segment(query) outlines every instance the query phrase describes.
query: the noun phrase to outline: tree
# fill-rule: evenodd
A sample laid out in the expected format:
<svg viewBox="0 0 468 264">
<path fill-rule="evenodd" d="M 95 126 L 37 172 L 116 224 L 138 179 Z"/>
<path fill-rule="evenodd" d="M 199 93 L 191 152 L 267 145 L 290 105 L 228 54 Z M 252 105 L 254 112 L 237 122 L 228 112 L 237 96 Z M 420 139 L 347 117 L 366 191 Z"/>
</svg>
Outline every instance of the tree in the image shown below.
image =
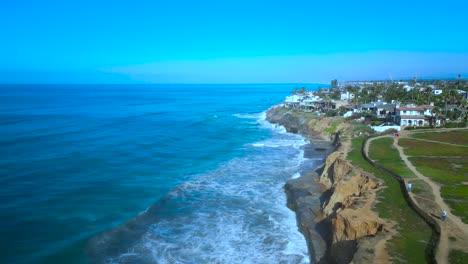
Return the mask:
<svg viewBox="0 0 468 264">
<path fill-rule="evenodd" d="M 306 87 L 302 87 L 300 91 L 299 90 L 299 94 L 304 95 L 305 95 L 306 91 Z"/>
<path fill-rule="evenodd" d="M 339 100 L 340 98 L 341 93 L 339 89 L 337 88 L 331 88 L 330 90 L 329 97 L 330 99 Z"/>
<path fill-rule="evenodd" d="M 462 106 L 464 104 L 463 101 L 465 100 L 455 89 L 445 88 L 444 88 L 442 92 L 441 96 L 443 100 L 444 108 L 444 112 L 446 116 L 448 112 L 447 113 L 448 109 L 447 108 L 449 104 L 452 105 Z"/>
<path fill-rule="evenodd" d="M 406 96 L 407 92 L 405 90 L 402 85 L 394 84 L 392 84 L 383 92 L 384 100 L 388 102 L 390 102 L 393 100 L 399 100 L 399 101 L 403 100 Z"/>
<path fill-rule="evenodd" d="M 354 101 L 358 100 L 357 99 L 358 93 L 360 89 L 359 87 L 355 86 L 353 86 L 349 85 L 345 87 L 345 91 L 347 91 L 350 95 L 353 94 L 354 96 Z M 348 100 L 349 102 L 349 98 L 348 96 Z"/>
<path fill-rule="evenodd" d="M 460 89 L 461 75 L 462 74 L 458 74 L 457 78 L 458 76 L 458 82 L 457 89 Z"/>
<path fill-rule="evenodd" d="M 338 81 L 339 80 L 335 79 L 331 81 L 331 88 L 336 88 L 338 85 Z"/>
</svg>

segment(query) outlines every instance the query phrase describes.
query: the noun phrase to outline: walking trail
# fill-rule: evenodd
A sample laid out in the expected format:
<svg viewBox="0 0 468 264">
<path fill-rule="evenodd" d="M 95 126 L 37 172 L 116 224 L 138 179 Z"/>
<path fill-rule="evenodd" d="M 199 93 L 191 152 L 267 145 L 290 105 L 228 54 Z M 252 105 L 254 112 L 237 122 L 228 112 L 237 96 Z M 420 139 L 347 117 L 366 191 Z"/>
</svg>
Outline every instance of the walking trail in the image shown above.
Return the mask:
<svg viewBox="0 0 468 264">
<path fill-rule="evenodd" d="M 446 210 L 448 214 L 446 221 L 444 222 L 438 217 L 434 217 L 438 221 L 441 228 L 441 235 L 440 240 L 436 254 L 436 259 L 437 263 L 449 263 L 448 255 L 451 249 L 456 249 L 465 251 L 468 247 L 468 225 L 462 222 L 460 218 L 452 214 L 450 208 L 441 197 L 440 186 L 419 172 L 417 170 L 409 160 L 407 155 L 405 155 L 402 147 L 398 145 L 399 138 L 408 137 L 409 132 L 405 131 L 401 131 L 400 137 L 394 137 L 393 145 L 398 151 L 401 158 L 409 169 L 415 174 L 417 178 L 422 180 L 429 185 L 434 196 L 434 201 L 431 201 L 436 204 L 438 208 L 438 212 L 431 213 L 432 216 L 441 214 L 442 210 Z M 384 137 L 391 137 L 386 135 L 370 139 L 365 146 L 365 152 L 368 157 L 370 142 L 376 139 Z M 419 206 L 415 198 L 414 194 L 410 192 L 409 194 L 412 200 Z M 448 238 L 456 238 L 456 240 L 450 239 Z M 442 142 L 433 141 L 433 142 L 442 143 Z M 406 182 L 411 179 L 405 179 Z"/>
</svg>

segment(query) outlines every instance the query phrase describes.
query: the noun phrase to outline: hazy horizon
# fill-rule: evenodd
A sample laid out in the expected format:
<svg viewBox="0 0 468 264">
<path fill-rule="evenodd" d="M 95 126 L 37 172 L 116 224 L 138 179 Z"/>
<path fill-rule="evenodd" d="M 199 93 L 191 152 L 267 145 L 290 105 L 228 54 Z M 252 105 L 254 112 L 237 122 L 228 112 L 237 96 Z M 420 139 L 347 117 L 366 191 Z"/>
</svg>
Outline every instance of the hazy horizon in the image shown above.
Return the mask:
<svg viewBox="0 0 468 264">
<path fill-rule="evenodd" d="M 448 0 L 436 5 L 420 1 L 405 2 L 398 0 L 386 5 L 370 1 L 321 3 L 306 1 L 296 1 L 286 4 L 281 1 L 251 1 L 221 2 L 209 0 L 193 2 L 189 1 L 165 2 L 139 0 L 130 4 L 109 1 L 69 3 L 54 0 L 38 1 L 4 2 L 0 11 L 0 21 L 3 26 L 1 33 L 6 41 L 0 43 L 0 83 L 171 83 L 329 83 L 333 78 L 341 81 L 408 79 L 413 77 L 435 79 L 468 75 L 468 29 L 464 20 L 467 3 L 455 0 Z"/>
</svg>

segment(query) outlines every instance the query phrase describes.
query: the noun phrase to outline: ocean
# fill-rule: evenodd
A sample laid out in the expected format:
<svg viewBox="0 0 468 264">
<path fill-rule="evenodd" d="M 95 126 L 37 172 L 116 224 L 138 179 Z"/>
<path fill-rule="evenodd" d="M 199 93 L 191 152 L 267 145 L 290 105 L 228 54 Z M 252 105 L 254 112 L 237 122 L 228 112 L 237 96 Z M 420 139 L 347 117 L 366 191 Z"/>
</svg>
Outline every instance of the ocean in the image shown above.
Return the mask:
<svg viewBox="0 0 468 264">
<path fill-rule="evenodd" d="M 306 241 L 298 230 L 294 213 L 287 208 L 283 186 L 286 181 L 320 164 L 324 154 L 319 152 L 304 157 L 304 147 L 311 144 L 300 137 L 265 121 L 265 110 L 281 102 L 296 86 L 292 84 L 236 85 L 161 85 L 0 85 L 0 92 L 0 248 L 0 263 L 309 263 Z M 316 89 L 318 85 L 310 84 L 307 89 Z"/>
</svg>

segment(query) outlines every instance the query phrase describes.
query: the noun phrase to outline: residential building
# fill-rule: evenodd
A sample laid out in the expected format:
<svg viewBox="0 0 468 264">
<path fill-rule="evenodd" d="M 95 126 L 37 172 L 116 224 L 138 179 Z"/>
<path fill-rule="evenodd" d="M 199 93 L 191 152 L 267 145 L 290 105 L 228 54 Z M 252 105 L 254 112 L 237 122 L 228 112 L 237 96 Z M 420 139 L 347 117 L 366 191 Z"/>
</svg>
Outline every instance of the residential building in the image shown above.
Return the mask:
<svg viewBox="0 0 468 264">
<path fill-rule="evenodd" d="M 285 99 L 284 104 L 289 107 L 297 107 L 299 104 L 302 98 L 302 96 L 298 95 L 290 95 L 292 96 L 287 96 Z"/>
<path fill-rule="evenodd" d="M 394 122 L 402 126 L 424 126 L 435 125 L 441 125 L 441 118 L 437 118 L 433 112 L 434 105 L 420 105 L 410 104 L 403 106 L 396 105 L 396 113 L 394 117 Z"/>
<path fill-rule="evenodd" d="M 442 92 L 443 90 L 439 88 L 433 88 L 432 91 L 433 94 L 436 95 L 442 94 Z"/>
<path fill-rule="evenodd" d="M 346 92 L 342 92 L 340 96 L 340 99 L 343 100 L 350 100 L 354 99 L 355 96 L 354 93 L 351 93 L 347 91 Z"/>
</svg>

